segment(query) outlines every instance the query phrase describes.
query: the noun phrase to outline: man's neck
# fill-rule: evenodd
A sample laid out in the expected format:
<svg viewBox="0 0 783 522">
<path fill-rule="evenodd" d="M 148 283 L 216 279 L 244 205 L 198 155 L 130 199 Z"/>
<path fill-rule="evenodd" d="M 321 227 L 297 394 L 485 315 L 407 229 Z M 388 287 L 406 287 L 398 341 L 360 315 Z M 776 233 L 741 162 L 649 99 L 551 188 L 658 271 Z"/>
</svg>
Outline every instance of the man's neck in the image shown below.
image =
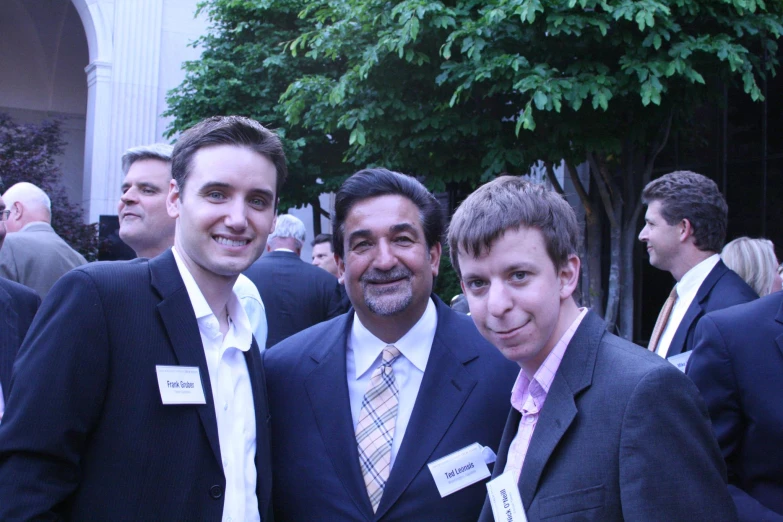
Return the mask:
<svg viewBox="0 0 783 522">
<path fill-rule="evenodd" d="M 394 344 L 412 329 L 421 318 L 426 310 L 429 300 L 429 298 L 420 305 L 416 307 L 412 305 L 407 309 L 400 313 L 392 316 L 379 316 L 375 314 L 365 314 L 357 310 L 357 314 L 363 325 L 374 335 L 379 339 L 388 344 Z"/>
<path fill-rule="evenodd" d="M 671 271 L 672 275 L 678 283 L 684 275 L 697 265 L 707 259 L 716 254 L 716 252 L 694 249 L 686 256 L 676 269 Z"/>
</svg>

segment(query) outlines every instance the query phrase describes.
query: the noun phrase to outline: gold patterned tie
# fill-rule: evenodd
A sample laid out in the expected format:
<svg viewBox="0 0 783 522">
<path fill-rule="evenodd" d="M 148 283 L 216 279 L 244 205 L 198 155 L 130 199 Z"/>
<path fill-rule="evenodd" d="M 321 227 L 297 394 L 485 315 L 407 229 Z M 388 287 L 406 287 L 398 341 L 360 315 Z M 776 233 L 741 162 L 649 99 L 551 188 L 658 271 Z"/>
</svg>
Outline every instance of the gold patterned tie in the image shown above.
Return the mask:
<svg viewBox="0 0 783 522">
<path fill-rule="evenodd" d="M 374 513 L 377 511 L 390 470 L 390 457 L 396 422 L 399 392 L 395 382 L 392 363 L 400 354 L 399 350 L 391 344 L 382 351 L 382 363 L 372 374 L 370 384 L 363 400 L 356 429 L 356 435 L 360 465 L 366 488 Z"/>
<path fill-rule="evenodd" d="M 665 329 L 677 298 L 676 285 L 670 293 L 661 310 L 655 324 L 653 332 L 648 345 L 648 350 L 655 352 L 661 336 Z"/>
</svg>

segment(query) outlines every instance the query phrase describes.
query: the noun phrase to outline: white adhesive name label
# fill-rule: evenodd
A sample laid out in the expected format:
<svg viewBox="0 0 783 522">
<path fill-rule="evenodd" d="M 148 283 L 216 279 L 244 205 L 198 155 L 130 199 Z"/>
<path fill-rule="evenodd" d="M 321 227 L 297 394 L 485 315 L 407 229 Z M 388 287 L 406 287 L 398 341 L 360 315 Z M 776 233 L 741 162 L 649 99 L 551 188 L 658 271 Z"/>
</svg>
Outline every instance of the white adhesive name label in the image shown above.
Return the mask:
<svg viewBox="0 0 783 522">
<path fill-rule="evenodd" d="M 527 522 L 526 516 L 515 478 L 513 473 L 508 472 L 502 474 L 486 484 L 495 522 Z"/>
<path fill-rule="evenodd" d="M 192 404 L 206 404 L 206 401 L 198 367 L 168 366 L 156 365 L 157 376 L 162 402 L 165 405 Z"/>
<path fill-rule="evenodd" d="M 683 353 L 667 358 L 668 361 L 681 371 L 685 373 L 686 369 L 687 363 L 693 351 L 689 351 L 684 353 Z"/>
<path fill-rule="evenodd" d="M 444 497 L 473 484 L 490 476 L 483 452 L 483 447 L 478 442 L 464 448 L 428 464 L 430 470 L 441 497 Z"/>
</svg>

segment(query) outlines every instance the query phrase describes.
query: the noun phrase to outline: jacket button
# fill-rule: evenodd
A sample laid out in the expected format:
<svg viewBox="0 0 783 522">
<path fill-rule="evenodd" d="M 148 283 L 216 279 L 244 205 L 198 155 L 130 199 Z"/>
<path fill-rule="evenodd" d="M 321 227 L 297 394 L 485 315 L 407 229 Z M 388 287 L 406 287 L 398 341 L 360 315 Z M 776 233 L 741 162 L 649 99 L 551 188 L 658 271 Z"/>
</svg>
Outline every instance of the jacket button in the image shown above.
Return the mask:
<svg viewBox="0 0 783 522">
<path fill-rule="evenodd" d="M 209 490 L 209 495 L 214 499 L 218 499 L 222 497 L 223 491 L 222 487 L 218 485 L 213 485 Z"/>
</svg>

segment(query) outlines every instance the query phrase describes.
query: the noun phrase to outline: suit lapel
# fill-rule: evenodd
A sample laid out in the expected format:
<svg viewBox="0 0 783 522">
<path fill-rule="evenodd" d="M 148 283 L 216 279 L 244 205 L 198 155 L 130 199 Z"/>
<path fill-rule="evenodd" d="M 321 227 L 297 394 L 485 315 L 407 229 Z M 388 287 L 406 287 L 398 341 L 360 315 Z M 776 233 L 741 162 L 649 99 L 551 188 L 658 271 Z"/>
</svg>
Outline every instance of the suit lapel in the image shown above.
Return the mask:
<svg viewBox="0 0 783 522">
<path fill-rule="evenodd" d="M 348 333 L 354 316 L 347 314 L 339 321 L 343 328 L 335 327 L 336 335 L 323 340 L 323 347 L 310 356 L 317 365 L 304 382 L 322 440 L 337 475 L 351 499 L 359 510 L 368 520 L 373 518 L 373 512 L 359 464 L 359 459 L 352 419 L 348 389 L 345 357 Z M 330 394 L 325 391 L 334 390 Z"/>
<path fill-rule="evenodd" d="M 700 286 L 693 300 L 687 310 L 675 333 L 666 356 L 668 358 L 686 351 L 686 343 L 688 334 L 694 322 L 704 314 L 703 305 L 704 300 L 708 297 L 710 292 L 719 279 L 729 269 L 720 261 L 713 268 Z"/>
<path fill-rule="evenodd" d="M 257 474 L 257 495 L 260 513 L 264 515 L 270 502 L 271 484 L 265 484 L 262 478 L 271 479 L 269 471 L 271 467 L 270 456 L 264 449 L 269 447 L 269 425 L 270 417 L 267 406 L 266 385 L 262 367 L 262 361 L 257 342 L 253 339 L 250 349 L 244 352 L 245 359 L 251 383 L 256 424 L 256 451 L 255 462 Z"/>
<path fill-rule="evenodd" d="M 576 396 L 591 385 L 598 347 L 605 330 L 604 322 L 592 312 L 588 312 L 569 344 L 546 398 L 528 449 L 520 476 L 519 487 L 524 506 L 528 509 L 532 502 L 546 464 L 578 413 L 575 401 Z M 507 454 L 508 448 L 503 446 Z"/>
<path fill-rule="evenodd" d="M 161 295 L 162 299 L 157 307 L 179 365 L 199 368 L 206 404 L 195 406 L 204 429 L 206 436 L 218 462 L 221 461 L 216 417 L 208 368 L 196 318 L 189 296 L 182 280 L 171 250 L 149 261 L 152 285 Z"/>
<path fill-rule="evenodd" d="M 12 297 L 4 288 L 0 287 L 0 331 L 0 384 L 2 387 L 3 399 L 7 403 L 10 388 L 13 363 L 21 341 L 17 327 L 18 325 L 18 315 L 12 304 Z"/>
<path fill-rule="evenodd" d="M 438 326 L 416 402 L 403 441 L 386 485 L 376 516 L 380 518 L 399 498 L 415 477 L 426 465 L 435 449 L 453 422 L 477 383 L 476 379 L 465 369 L 464 364 L 478 357 L 478 353 L 459 339 L 458 334 L 450 325 L 451 311 L 439 299 L 435 298 L 438 315 Z"/>
</svg>

